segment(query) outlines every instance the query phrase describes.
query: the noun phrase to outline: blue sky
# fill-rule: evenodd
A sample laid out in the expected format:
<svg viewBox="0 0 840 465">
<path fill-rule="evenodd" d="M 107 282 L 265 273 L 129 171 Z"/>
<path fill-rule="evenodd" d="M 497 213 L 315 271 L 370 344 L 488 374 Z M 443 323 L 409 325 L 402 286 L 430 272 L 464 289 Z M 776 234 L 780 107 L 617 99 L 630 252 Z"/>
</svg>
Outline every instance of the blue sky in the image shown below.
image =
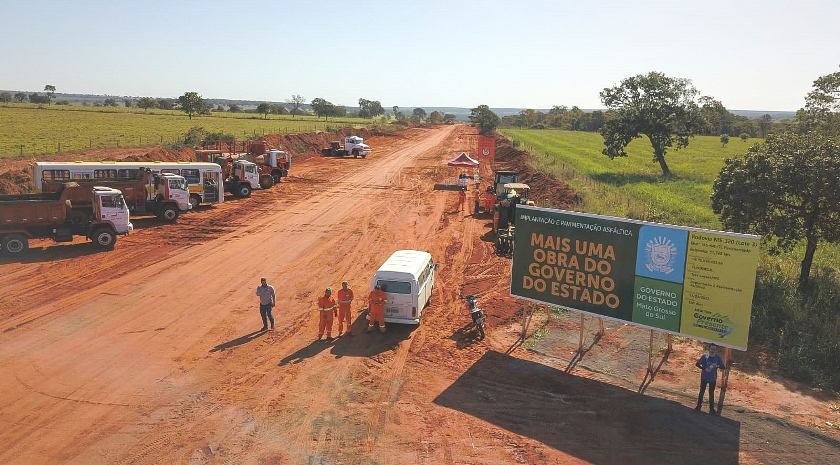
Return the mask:
<svg viewBox="0 0 840 465">
<path fill-rule="evenodd" d="M 550 108 L 555 105 L 602 108 L 599 92 L 630 76 L 655 71 L 691 80 L 700 93 L 720 100 L 730 110 L 794 111 L 802 106 L 815 78 L 840 70 L 840 0 L 708 0 L 701 2 L 674 0 L 481 0 L 376 1 L 372 0 L 241 0 L 237 1 L 195 0 L 4 0 L 0 9 L 0 89 L 34 92 L 53 84 L 58 92 L 129 96 L 176 97 L 191 90 L 206 98 L 285 101 L 295 94 L 355 107 L 359 98 L 380 101 L 384 107 L 477 107 Z"/>
</svg>

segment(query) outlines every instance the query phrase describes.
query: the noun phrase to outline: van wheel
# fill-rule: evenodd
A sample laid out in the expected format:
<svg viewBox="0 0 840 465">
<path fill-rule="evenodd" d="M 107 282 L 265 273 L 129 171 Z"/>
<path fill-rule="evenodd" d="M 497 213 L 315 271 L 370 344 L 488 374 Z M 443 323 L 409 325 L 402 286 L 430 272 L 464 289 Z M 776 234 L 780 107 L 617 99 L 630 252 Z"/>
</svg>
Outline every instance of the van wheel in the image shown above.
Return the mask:
<svg viewBox="0 0 840 465">
<path fill-rule="evenodd" d="M 112 249 L 116 241 L 116 235 L 114 231 L 109 228 L 101 227 L 95 231 L 92 238 L 95 245 L 100 248 L 107 249 Z"/>
<path fill-rule="evenodd" d="M 3 238 L 2 243 L 2 251 L 4 255 L 11 256 L 19 256 L 25 253 L 28 249 L 29 244 L 27 238 L 20 234 L 11 234 Z"/>
</svg>

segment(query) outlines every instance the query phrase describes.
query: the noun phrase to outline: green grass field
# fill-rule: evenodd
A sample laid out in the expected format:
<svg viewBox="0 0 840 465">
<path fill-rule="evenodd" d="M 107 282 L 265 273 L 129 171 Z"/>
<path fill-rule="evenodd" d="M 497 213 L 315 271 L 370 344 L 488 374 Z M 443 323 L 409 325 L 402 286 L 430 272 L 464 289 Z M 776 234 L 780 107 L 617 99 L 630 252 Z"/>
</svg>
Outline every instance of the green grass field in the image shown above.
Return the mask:
<svg viewBox="0 0 840 465">
<path fill-rule="evenodd" d="M 203 127 L 207 133 L 231 134 L 239 140 L 252 139 L 266 134 L 289 133 L 308 133 L 320 131 L 332 131 L 347 126 L 368 127 L 376 123 L 372 119 L 342 118 L 326 121 L 309 116 L 270 115 L 265 119 L 259 114 L 215 112 L 208 116 L 193 116 L 192 120 L 184 112 L 173 110 L 151 110 L 147 112 L 134 108 L 71 106 L 50 106 L 23 104 L 5 104 L 0 106 L 0 159 L 23 156 L 34 156 L 98 148 L 127 147 L 177 144 L 192 127 Z"/>
<path fill-rule="evenodd" d="M 538 170 L 552 174 L 572 187 L 584 199 L 578 207 L 582 212 L 718 230 L 724 229 L 711 208 L 712 185 L 726 158 L 745 154 L 751 145 L 761 142 L 761 138 L 744 141 L 733 137 L 724 148 L 718 137 L 701 136 L 690 139 L 688 147 L 680 150 L 671 149 L 665 156 L 673 177 L 666 179 L 657 163 L 652 162 L 652 149 L 647 138 L 635 139 L 627 148 L 628 156 L 611 160 L 600 152 L 604 147 L 602 135 L 595 133 L 548 130 L 531 130 L 503 129 L 502 134 L 531 155 Z M 840 261 L 840 245 L 821 243 L 815 257 L 815 266 L 835 267 Z M 804 255 L 804 248 L 799 247 L 784 257 L 797 265 Z M 539 203 L 539 193 L 533 193 L 534 199 Z"/>
</svg>

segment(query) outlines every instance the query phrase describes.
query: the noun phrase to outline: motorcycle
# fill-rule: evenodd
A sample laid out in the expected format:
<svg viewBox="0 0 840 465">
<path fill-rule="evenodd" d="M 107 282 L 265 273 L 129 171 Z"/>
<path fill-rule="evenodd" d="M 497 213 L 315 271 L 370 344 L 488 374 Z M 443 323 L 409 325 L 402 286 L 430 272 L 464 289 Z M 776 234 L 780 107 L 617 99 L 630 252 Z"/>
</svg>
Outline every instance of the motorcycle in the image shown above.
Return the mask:
<svg viewBox="0 0 840 465">
<path fill-rule="evenodd" d="M 477 296 L 473 295 L 469 295 L 462 297 L 466 300 L 469 312 L 475 327 L 478 332 L 479 340 L 483 340 L 485 337 L 485 331 L 484 327 L 485 319 L 485 315 L 483 310 L 477 306 Z"/>
</svg>

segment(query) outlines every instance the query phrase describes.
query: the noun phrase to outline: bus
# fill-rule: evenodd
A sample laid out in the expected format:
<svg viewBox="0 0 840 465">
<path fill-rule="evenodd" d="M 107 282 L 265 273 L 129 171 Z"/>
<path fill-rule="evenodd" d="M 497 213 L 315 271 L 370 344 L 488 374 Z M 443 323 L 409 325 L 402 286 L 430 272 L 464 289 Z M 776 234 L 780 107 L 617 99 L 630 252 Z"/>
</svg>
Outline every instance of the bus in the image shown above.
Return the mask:
<svg viewBox="0 0 840 465">
<path fill-rule="evenodd" d="M 33 167 L 33 185 L 38 192 L 43 190 L 43 181 L 68 182 L 80 179 L 136 179 L 141 168 L 149 168 L 155 173 L 170 173 L 182 176 L 186 179 L 190 194 L 190 203 L 194 209 L 201 204 L 222 203 L 224 199 L 223 178 L 221 166 L 215 163 L 202 162 L 160 161 L 128 162 L 102 161 L 97 162 L 85 161 L 73 162 L 34 162 Z"/>
</svg>

